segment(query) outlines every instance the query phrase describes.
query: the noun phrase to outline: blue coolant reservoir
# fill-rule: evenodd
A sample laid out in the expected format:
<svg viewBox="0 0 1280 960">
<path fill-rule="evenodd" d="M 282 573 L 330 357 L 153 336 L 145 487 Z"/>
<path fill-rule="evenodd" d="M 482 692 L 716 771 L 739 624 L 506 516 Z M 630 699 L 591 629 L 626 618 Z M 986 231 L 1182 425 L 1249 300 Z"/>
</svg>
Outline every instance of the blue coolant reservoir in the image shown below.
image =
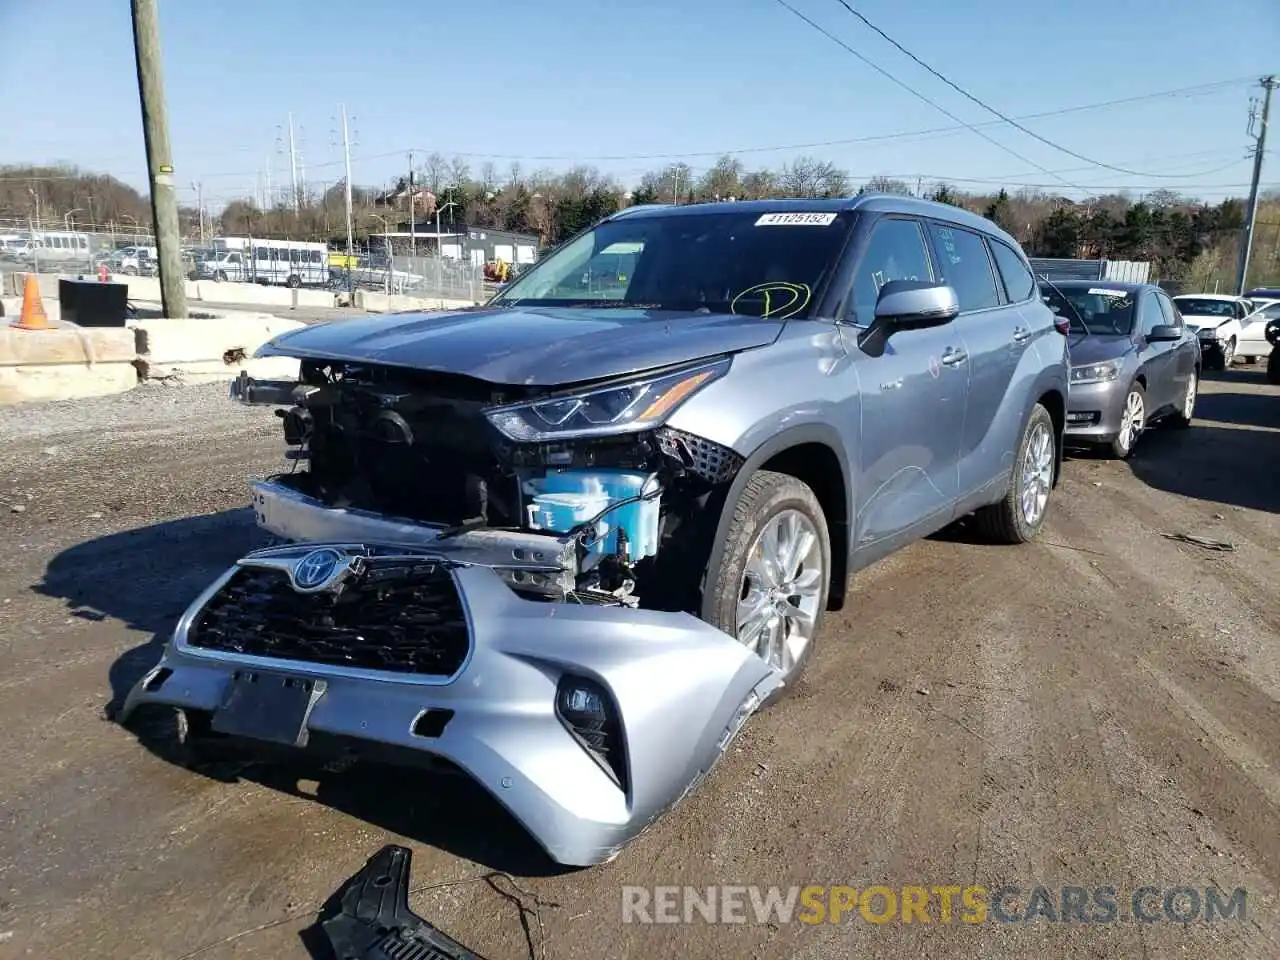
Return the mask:
<svg viewBox="0 0 1280 960">
<path fill-rule="evenodd" d="M 659 530 L 660 497 L 628 503 L 621 502 L 646 494 L 656 494 L 661 487 L 657 475 L 636 471 L 600 468 L 587 470 L 550 471 L 543 477 L 527 481 L 524 488 L 531 497 L 529 505 L 531 524 L 540 528 L 562 532 L 607 510 L 600 520 L 608 527 L 592 552 L 617 553 L 618 530 L 625 530 L 630 559 L 634 562 L 657 553 Z M 582 518 L 570 523 L 572 517 Z"/>
</svg>

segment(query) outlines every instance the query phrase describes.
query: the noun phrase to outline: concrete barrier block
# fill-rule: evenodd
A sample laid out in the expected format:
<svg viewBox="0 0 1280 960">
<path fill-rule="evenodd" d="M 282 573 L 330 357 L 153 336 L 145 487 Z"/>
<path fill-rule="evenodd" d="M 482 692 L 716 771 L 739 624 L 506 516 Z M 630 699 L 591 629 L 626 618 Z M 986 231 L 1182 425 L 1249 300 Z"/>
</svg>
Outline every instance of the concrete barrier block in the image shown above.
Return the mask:
<svg viewBox="0 0 1280 960">
<path fill-rule="evenodd" d="M 141 356 L 136 362 L 138 376 L 147 380 L 176 380 L 186 383 L 200 383 L 233 380 L 243 371 L 254 377 L 269 379 L 297 379 L 300 375 L 300 361 L 290 358 L 248 358 L 230 363 L 223 359 L 180 362 L 156 362 Z"/>
<path fill-rule="evenodd" d="M 356 306 L 369 312 L 382 313 L 446 310 L 454 310 L 473 307 L 477 304 L 471 300 L 442 298 L 426 298 L 403 295 L 379 293 L 374 291 L 356 290 Z"/>
<path fill-rule="evenodd" d="M 0 367 L 10 367 L 34 365 L 89 365 L 97 363 L 132 363 L 136 355 L 135 336 L 131 330 L 124 328 L 63 328 L 40 331 L 22 330 L 7 326 L 0 329 Z"/>
<path fill-rule="evenodd" d="M 134 365 L 135 349 L 133 331 L 121 328 L 56 329 L 40 331 L 20 330 L 0 327 L 0 404 L 100 396 L 119 393 L 136 386 L 139 377 Z"/>
<path fill-rule="evenodd" d="M 0 406 L 29 402 L 83 398 L 111 395 L 124 392 L 138 385 L 138 373 L 132 363 L 101 363 L 90 365 L 59 364 L 55 365 L 0 366 Z"/>
<path fill-rule="evenodd" d="M 152 363 L 161 364 L 222 360 L 227 354 L 238 352 L 248 358 L 264 343 L 278 335 L 304 326 L 302 322 L 271 316 L 236 315 L 207 320 L 174 319 L 168 318 L 140 320 L 133 328 L 136 335 L 136 354 Z"/>
</svg>

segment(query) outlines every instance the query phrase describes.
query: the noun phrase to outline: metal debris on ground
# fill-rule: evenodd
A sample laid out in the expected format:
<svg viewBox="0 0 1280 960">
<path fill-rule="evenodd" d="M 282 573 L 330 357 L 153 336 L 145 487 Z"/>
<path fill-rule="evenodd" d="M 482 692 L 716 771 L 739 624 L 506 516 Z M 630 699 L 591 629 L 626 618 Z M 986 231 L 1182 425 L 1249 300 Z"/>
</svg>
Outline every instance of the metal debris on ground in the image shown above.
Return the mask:
<svg viewBox="0 0 1280 960">
<path fill-rule="evenodd" d="M 1236 548 L 1233 543 L 1182 533 L 1160 533 L 1164 538 L 1190 544 L 1214 551 L 1223 552 L 1234 552 Z"/>
</svg>

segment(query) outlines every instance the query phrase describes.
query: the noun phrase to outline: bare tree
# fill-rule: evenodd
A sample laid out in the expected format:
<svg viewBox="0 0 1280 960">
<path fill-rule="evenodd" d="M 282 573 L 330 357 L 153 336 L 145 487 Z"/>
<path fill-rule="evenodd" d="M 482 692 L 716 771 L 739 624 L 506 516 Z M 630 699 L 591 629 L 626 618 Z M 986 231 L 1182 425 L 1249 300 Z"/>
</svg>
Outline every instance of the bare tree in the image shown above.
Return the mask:
<svg viewBox="0 0 1280 960">
<path fill-rule="evenodd" d="M 449 175 L 448 185 L 455 188 L 460 187 L 469 182 L 470 178 L 470 165 L 463 157 L 454 157 L 449 166 Z"/>
<path fill-rule="evenodd" d="M 423 170 L 425 186 L 434 194 L 439 195 L 446 185 L 446 180 L 449 170 L 448 163 L 444 157 L 437 152 L 433 152 L 426 157 Z"/>
<path fill-rule="evenodd" d="M 722 200 L 739 197 L 742 192 L 741 180 L 744 170 L 742 161 L 731 155 L 723 155 L 702 178 L 699 188 L 700 195 L 705 199 Z"/>
</svg>

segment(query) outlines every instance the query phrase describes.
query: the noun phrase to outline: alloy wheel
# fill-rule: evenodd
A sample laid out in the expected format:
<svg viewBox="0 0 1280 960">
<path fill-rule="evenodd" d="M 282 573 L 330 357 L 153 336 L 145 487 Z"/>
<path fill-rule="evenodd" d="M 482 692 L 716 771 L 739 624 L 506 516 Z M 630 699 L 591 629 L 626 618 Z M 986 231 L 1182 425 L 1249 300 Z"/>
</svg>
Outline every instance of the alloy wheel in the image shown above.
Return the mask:
<svg viewBox="0 0 1280 960">
<path fill-rule="evenodd" d="M 1054 443 L 1048 425 L 1037 422 L 1029 436 L 1022 465 L 1019 501 L 1024 520 L 1030 527 L 1038 524 L 1044 514 L 1052 485 L 1054 458 Z"/>
<path fill-rule="evenodd" d="M 768 520 L 756 538 L 748 554 L 736 612 L 737 639 L 785 676 L 789 675 L 812 640 L 816 626 L 825 574 L 820 539 L 812 519 L 797 509 L 784 509 Z"/>
<path fill-rule="evenodd" d="M 1185 420 L 1192 420 L 1197 399 L 1198 391 L 1198 380 L 1196 374 L 1193 372 L 1190 376 L 1184 400 L 1182 413 Z"/>
<path fill-rule="evenodd" d="M 1145 407 L 1142 394 L 1136 390 L 1131 390 L 1127 397 L 1120 427 L 1119 442 L 1122 449 L 1126 451 L 1131 449 L 1143 427 L 1145 419 Z"/>
</svg>

